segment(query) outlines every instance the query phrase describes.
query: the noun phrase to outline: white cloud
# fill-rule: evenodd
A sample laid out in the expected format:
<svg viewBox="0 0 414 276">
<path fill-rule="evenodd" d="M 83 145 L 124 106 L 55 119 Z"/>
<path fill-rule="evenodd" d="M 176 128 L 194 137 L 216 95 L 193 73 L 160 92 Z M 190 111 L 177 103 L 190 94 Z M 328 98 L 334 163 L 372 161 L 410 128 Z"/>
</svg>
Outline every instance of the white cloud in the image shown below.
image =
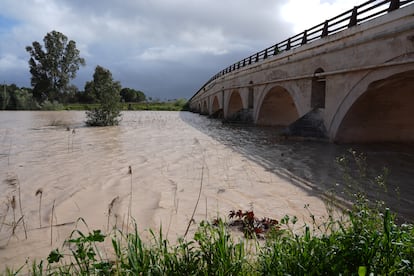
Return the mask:
<svg viewBox="0 0 414 276">
<path fill-rule="evenodd" d="M 338 0 L 334 1 L 314 0 L 289 0 L 286 4 L 282 6 L 281 11 L 284 20 L 293 24 L 294 28 L 293 29 L 295 33 L 299 33 L 316 25 L 341 13 L 351 9 L 355 6 L 367 1 L 365 0 Z"/>
<path fill-rule="evenodd" d="M 25 60 L 19 59 L 17 56 L 9 54 L 7 54 L 3 56 L 0 56 L 0 72 L 4 73 L 9 71 L 16 70 L 24 70 L 26 67 L 27 69 L 27 61 Z"/>
<path fill-rule="evenodd" d="M 186 54 L 188 53 L 188 49 L 187 49 L 173 45 L 169 45 L 165 47 L 151 47 L 145 50 L 139 57 L 140 59 L 150 61 L 177 61 L 185 58 Z"/>
</svg>

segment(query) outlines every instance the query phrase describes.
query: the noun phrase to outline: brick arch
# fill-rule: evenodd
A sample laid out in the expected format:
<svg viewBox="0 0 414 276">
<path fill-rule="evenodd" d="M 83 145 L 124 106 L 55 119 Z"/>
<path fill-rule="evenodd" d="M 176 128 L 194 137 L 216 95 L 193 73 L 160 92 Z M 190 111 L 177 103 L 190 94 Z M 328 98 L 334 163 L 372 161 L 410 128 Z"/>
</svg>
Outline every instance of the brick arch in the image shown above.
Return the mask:
<svg viewBox="0 0 414 276">
<path fill-rule="evenodd" d="M 266 92 L 264 93 L 257 106 L 257 110 L 256 123 L 260 125 L 285 126 L 289 125 L 299 118 L 299 113 L 294 99 L 287 89 L 281 86 L 277 85 L 272 87 Z"/>
<path fill-rule="evenodd" d="M 338 128 L 332 130 L 334 141 L 346 143 L 353 142 L 410 142 L 414 141 L 414 93 L 413 89 L 414 85 L 414 70 L 410 70 L 404 72 L 396 73 L 386 76 L 386 72 L 379 72 L 373 73 L 362 80 L 360 84 L 351 91 L 343 102 L 331 125 Z"/>
</svg>

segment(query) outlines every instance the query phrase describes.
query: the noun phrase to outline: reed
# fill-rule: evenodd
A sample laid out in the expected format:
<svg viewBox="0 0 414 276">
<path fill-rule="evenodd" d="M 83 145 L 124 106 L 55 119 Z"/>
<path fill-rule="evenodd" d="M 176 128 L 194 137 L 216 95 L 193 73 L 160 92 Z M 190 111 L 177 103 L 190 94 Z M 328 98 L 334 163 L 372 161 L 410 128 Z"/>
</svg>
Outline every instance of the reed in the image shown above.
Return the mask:
<svg viewBox="0 0 414 276">
<path fill-rule="evenodd" d="M 21 216 L 21 218 L 24 230 L 25 235 L 25 239 L 27 239 L 27 233 L 26 224 L 24 219 L 23 208 L 22 210 L 21 195 L 21 186 L 19 181 L 18 186 L 18 194 L 19 208 Z"/>
<path fill-rule="evenodd" d="M 73 128 L 71 133 L 72 133 L 71 149 L 72 153 L 73 152 L 74 144 L 75 136 L 76 132 L 75 128 Z"/>
<path fill-rule="evenodd" d="M 68 127 L 67 126 L 66 131 L 68 131 L 68 140 L 67 147 L 67 151 L 69 154 L 70 144 L 71 137 L 70 132 L 70 128 Z"/>
<path fill-rule="evenodd" d="M 198 206 L 201 195 L 202 190 L 203 186 L 204 170 L 204 165 L 202 166 L 201 177 L 199 189 L 198 197 L 194 208 L 190 219 L 185 232 L 184 237 L 185 238 L 187 236 L 189 229 L 191 225 L 194 220 L 194 216 Z"/>
<path fill-rule="evenodd" d="M 67 126 L 66 131 L 68 131 L 68 140 L 67 151 L 70 152 L 70 151 L 73 152 L 73 148 L 76 131 L 75 128 L 71 130 L 69 126 L 68 128 Z"/>
<path fill-rule="evenodd" d="M 50 223 L 50 244 L 52 247 L 53 243 L 53 223 L 54 213 L 55 205 L 55 201 L 54 199 L 52 206 L 51 212 Z"/>
<path fill-rule="evenodd" d="M 116 202 L 118 201 L 119 197 L 120 196 L 117 196 L 113 198 L 108 206 L 108 212 L 107 227 L 107 231 L 109 231 L 109 226 L 110 218 L 112 214 L 113 209 Z M 115 222 L 115 226 L 116 228 L 116 224 Z"/>
<path fill-rule="evenodd" d="M 16 202 L 16 197 L 14 194 L 9 200 L 10 207 L 12 208 L 13 212 L 13 220 L 10 226 L 11 226 L 12 230 L 8 240 L 7 243 L 8 244 L 13 236 L 16 236 L 16 230 L 19 224 L 22 220 L 23 217 L 20 217 L 16 222 L 16 207 L 17 209 Z"/>
<path fill-rule="evenodd" d="M 13 235 L 14 233 L 14 229 L 15 229 L 14 225 L 17 225 L 16 220 L 16 200 L 14 195 L 13 195 L 10 200 L 10 205 L 12 209 L 13 213 L 13 224 L 12 222 L 13 228 Z"/>
<path fill-rule="evenodd" d="M 43 227 L 42 226 L 41 221 L 41 211 L 42 201 L 43 189 L 40 188 L 36 190 L 35 195 L 36 196 L 40 195 L 39 196 L 39 205 L 38 209 L 39 217 L 39 228 Z"/>
<path fill-rule="evenodd" d="M 15 193 L 17 189 L 17 198 L 16 200 L 16 195 L 13 195 L 9 200 L 10 207 L 12 208 L 13 212 L 13 221 L 11 224 L 13 229 L 12 233 L 13 231 L 12 237 L 15 233 L 15 231 L 19 223 L 22 222 L 25 235 L 25 239 L 27 239 L 27 232 L 23 211 L 21 197 L 21 186 L 17 176 L 13 176 L 9 175 L 6 180 L 6 183 L 16 190 L 14 190 Z M 16 223 L 16 215 L 17 203 L 19 208 L 20 213 L 20 217 Z"/>
<path fill-rule="evenodd" d="M 126 226 L 127 228 L 127 232 L 128 234 L 129 224 L 129 220 L 131 216 L 132 200 L 133 186 L 132 179 L 133 177 L 132 172 L 132 168 L 130 165 L 128 168 L 128 173 L 130 176 L 130 185 L 129 200 L 128 209 L 127 222 Z"/>
<path fill-rule="evenodd" d="M 171 210 L 170 215 L 168 226 L 166 234 L 167 239 L 168 237 L 169 231 L 172 223 L 172 219 L 174 214 L 172 213 L 175 212 L 175 216 L 177 214 L 178 210 L 178 205 L 179 201 L 177 197 L 177 190 L 178 188 L 177 183 L 173 182 L 175 181 L 170 180 L 173 186 L 174 195 L 173 196 L 173 207 L 175 207 Z"/>
</svg>

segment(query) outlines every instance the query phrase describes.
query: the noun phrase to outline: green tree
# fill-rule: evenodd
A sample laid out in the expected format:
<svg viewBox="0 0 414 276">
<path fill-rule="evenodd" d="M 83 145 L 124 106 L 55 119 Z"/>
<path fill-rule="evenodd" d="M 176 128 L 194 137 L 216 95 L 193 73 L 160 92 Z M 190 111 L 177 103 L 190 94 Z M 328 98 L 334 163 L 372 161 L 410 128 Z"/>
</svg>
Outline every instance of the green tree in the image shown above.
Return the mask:
<svg viewBox="0 0 414 276">
<path fill-rule="evenodd" d="M 0 95 L 0 109 L 3 110 L 7 109 L 10 100 L 10 96 L 8 91 L 7 90 L 6 84 L 3 84 Z"/>
<path fill-rule="evenodd" d="M 23 89 L 16 89 L 10 93 L 10 101 L 8 109 L 19 110 L 30 110 L 39 109 L 39 107 L 36 102 L 33 98 L 31 93 L 27 90 L 22 88 Z"/>
<path fill-rule="evenodd" d="M 68 38 L 63 34 L 57 31 L 53 31 L 48 33 L 43 39 L 45 51 L 39 42 L 34 41 L 31 46 L 27 46 L 26 50 L 30 55 L 29 64 L 34 97 L 40 102 L 41 102 L 47 99 L 51 101 L 62 99 L 61 95 L 68 91 L 70 80 L 76 78 L 76 73 L 80 67 L 85 65 L 85 60 L 80 57 L 80 52 L 76 47 L 76 43 L 72 40 L 68 41 Z"/>
<path fill-rule="evenodd" d="M 95 94 L 92 84 L 94 83 L 92 82 L 87 82 L 84 88 L 84 91 L 82 95 L 83 97 L 82 101 L 86 103 L 95 103 L 98 101 Z"/>
<path fill-rule="evenodd" d="M 95 126 L 103 126 L 118 125 L 121 115 L 120 110 L 121 112 L 120 93 L 121 87 L 120 82 L 114 81 L 110 71 L 100 66 L 97 66 L 93 76 L 93 81 L 85 83 L 85 92 L 94 97 L 99 104 L 99 107 L 86 112 L 87 118 L 86 125 Z"/>
<path fill-rule="evenodd" d="M 123 101 L 126 102 L 142 102 L 146 100 L 146 98 L 145 94 L 141 91 L 129 88 L 123 88 L 120 93 L 121 96 Z"/>
</svg>

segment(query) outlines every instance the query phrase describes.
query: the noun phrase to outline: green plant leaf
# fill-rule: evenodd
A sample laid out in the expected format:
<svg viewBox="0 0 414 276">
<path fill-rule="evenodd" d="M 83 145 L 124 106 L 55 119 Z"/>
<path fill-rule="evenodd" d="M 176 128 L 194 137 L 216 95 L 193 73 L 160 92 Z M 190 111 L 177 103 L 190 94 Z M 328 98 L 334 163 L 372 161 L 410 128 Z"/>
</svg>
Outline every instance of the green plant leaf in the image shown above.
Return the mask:
<svg viewBox="0 0 414 276">
<path fill-rule="evenodd" d="M 49 264 L 54 263 L 58 263 L 61 259 L 62 257 L 63 259 L 63 255 L 58 251 L 60 250 L 56 249 L 50 252 L 48 257 L 47 258 Z"/>
</svg>

